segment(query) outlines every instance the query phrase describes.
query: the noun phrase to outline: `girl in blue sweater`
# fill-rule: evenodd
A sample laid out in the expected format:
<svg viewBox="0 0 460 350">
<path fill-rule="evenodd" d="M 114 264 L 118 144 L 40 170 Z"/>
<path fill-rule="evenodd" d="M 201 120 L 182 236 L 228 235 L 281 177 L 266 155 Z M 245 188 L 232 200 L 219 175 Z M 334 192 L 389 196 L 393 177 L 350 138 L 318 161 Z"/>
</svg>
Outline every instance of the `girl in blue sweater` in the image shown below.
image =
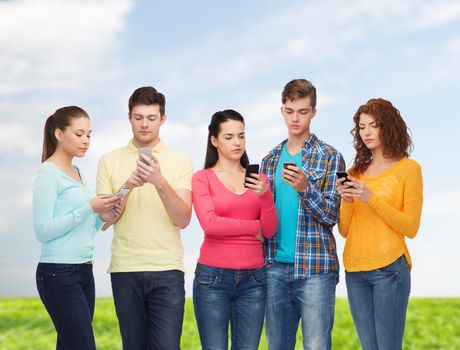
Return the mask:
<svg viewBox="0 0 460 350">
<path fill-rule="evenodd" d="M 53 322 L 57 332 L 57 349 L 96 349 L 92 327 L 95 302 L 95 290 L 92 266 L 95 233 L 104 225 L 108 226 L 116 220 L 120 214 L 118 207 L 120 199 L 115 196 L 96 196 L 88 186 L 86 179 L 72 162 L 74 157 L 83 157 L 89 147 L 91 134 L 89 116 L 83 109 L 73 106 L 60 108 L 45 122 L 42 161 L 34 184 L 33 201 L 33 212 L 35 233 L 42 245 L 40 259 L 36 273 L 37 288 L 41 299 Z"/>
</svg>

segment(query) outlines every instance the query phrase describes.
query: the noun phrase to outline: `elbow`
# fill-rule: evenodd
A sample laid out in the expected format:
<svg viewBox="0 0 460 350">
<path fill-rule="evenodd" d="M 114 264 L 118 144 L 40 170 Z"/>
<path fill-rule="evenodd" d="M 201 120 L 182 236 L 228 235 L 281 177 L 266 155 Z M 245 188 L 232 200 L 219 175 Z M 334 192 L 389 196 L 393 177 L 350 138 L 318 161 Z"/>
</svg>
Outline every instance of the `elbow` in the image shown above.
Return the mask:
<svg viewBox="0 0 460 350">
<path fill-rule="evenodd" d="M 176 223 L 176 227 L 177 226 L 181 229 L 185 229 L 190 223 L 191 219 L 191 215 L 189 215 L 189 216 L 180 221 Z"/>
<path fill-rule="evenodd" d="M 416 236 L 418 232 L 418 228 L 415 228 L 415 229 L 407 231 L 405 235 L 407 237 L 410 239 L 416 238 L 414 237 Z"/>
</svg>

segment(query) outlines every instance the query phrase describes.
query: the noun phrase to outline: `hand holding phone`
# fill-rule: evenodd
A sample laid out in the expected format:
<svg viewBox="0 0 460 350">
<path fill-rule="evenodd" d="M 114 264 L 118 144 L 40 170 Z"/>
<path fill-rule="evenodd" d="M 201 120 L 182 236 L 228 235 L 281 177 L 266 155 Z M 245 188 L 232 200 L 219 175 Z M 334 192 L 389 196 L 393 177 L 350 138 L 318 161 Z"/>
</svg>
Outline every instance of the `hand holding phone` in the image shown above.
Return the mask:
<svg viewBox="0 0 460 350">
<path fill-rule="evenodd" d="M 292 166 L 296 167 L 296 163 L 294 162 L 284 162 L 283 164 L 283 168 L 287 170 L 292 170 L 287 168 L 289 167 L 287 166 Z"/>
<path fill-rule="evenodd" d="M 152 148 L 150 147 L 140 147 L 139 149 L 139 160 L 140 160 L 145 163 L 148 164 L 146 160 L 140 156 L 142 154 L 146 155 L 148 158 L 152 158 Z"/>
<path fill-rule="evenodd" d="M 112 196 L 116 196 L 120 198 L 120 199 L 124 197 L 129 193 L 130 189 L 126 188 L 121 188 Z"/>
<path fill-rule="evenodd" d="M 338 179 L 345 178 L 345 180 L 341 183 L 344 184 L 347 182 L 352 182 L 348 179 L 348 175 L 347 172 L 336 172 L 337 177 Z"/>
<path fill-rule="evenodd" d="M 246 179 L 247 177 L 251 177 L 250 174 L 258 174 L 259 172 L 259 164 L 250 164 L 246 167 L 245 178 Z M 246 182 L 246 180 L 245 180 L 244 187 L 247 187 Z"/>
</svg>

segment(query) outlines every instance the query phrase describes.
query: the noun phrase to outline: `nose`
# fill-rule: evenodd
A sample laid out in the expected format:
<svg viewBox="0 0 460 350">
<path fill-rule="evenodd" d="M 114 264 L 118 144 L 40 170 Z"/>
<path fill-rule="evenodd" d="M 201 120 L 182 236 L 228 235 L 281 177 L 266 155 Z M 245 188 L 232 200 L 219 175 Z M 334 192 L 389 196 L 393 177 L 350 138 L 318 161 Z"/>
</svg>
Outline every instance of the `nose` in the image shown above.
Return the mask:
<svg viewBox="0 0 460 350">
<path fill-rule="evenodd" d="M 143 120 L 142 118 L 142 122 L 141 126 L 143 127 L 147 127 L 148 123 L 148 121 L 145 117 Z"/>
<path fill-rule="evenodd" d="M 299 113 L 298 111 L 294 111 L 292 115 L 292 121 L 297 121 L 299 120 L 298 113 Z"/>
</svg>

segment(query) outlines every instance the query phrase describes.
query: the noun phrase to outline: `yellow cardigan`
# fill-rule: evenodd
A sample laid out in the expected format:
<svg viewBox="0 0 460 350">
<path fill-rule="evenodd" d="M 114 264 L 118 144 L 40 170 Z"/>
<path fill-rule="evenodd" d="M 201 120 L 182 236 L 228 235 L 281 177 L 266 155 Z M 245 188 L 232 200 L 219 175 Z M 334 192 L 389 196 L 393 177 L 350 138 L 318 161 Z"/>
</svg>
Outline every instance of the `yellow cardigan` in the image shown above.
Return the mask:
<svg viewBox="0 0 460 350">
<path fill-rule="evenodd" d="M 372 193 L 368 204 L 356 199 L 350 204 L 342 200 L 340 213 L 339 232 L 346 240 L 343 256 L 345 270 L 349 272 L 374 270 L 388 265 L 404 254 L 410 269 L 412 264 L 408 249 L 405 242 L 405 237 L 412 238 L 417 234 L 420 222 L 423 199 L 423 183 L 420 165 L 415 160 L 404 158 L 393 166 L 375 177 L 366 177 L 360 174 L 359 179 L 365 183 Z"/>
</svg>

